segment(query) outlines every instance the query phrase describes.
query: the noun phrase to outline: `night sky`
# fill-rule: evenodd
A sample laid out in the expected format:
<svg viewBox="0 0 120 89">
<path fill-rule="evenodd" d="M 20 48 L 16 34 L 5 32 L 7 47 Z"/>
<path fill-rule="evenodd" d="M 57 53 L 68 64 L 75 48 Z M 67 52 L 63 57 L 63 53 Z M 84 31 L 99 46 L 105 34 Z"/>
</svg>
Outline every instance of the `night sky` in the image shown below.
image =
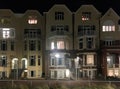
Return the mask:
<svg viewBox="0 0 120 89">
<path fill-rule="evenodd" d="M 98 9 L 100 12 L 105 13 L 109 8 L 113 8 L 120 16 L 120 0 L 14 0 L 16 1 L 12 0 L 1 0 L 0 3 L 0 9 L 11 9 L 13 12 L 18 13 L 23 13 L 27 10 L 29 9 L 38 10 L 40 13 L 48 11 L 54 4 L 65 4 L 70 10 L 75 12 L 81 5 L 86 4 L 91 4 L 95 6 L 97 10 Z M 29 1 L 28 2 L 28 3 L 25 2 Z"/>
</svg>

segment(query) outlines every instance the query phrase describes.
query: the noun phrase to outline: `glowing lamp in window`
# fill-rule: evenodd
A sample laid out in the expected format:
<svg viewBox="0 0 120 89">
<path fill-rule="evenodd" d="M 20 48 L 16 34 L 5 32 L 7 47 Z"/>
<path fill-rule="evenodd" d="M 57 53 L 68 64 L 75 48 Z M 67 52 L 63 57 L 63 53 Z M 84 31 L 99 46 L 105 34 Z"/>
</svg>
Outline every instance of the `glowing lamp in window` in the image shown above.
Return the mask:
<svg viewBox="0 0 120 89">
<path fill-rule="evenodd" d="M 37 24 L 37 20 L 35 19 L 29 19 L 28 22 L 30 24 Z"/>
</svg>

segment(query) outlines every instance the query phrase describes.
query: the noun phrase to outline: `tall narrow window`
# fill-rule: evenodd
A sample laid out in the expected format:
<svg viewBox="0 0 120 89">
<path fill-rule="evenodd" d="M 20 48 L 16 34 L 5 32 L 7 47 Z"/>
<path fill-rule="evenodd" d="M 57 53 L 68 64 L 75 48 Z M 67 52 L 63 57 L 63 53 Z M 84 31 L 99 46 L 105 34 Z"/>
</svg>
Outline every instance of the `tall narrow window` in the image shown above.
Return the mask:
<svg viewBox="0 0 120 89">
<path fill-rule="evenodd" d="M 38 41 L 38 51 L 42 50 L 41 49 L 41 43 L 39 39 Z"/>
<path fill-rule="evenodd" d="M 36 50 L 36 40 L 29 40 L 29 50 L 34 51 Z"/>
<path fill-rule="evenodd" d="M 30 71 L 30 77 L 35 77 L 35 70 L 31 70 L 33 71 Z"/>
<path fill-rule="evenodd" d="M 14 41 L 12 39 L 11 44 L 11 51 L 14 51 Z"/>
<path fill-rule="evenodd" d="M 36 57 L 34 56 L 30 56 L 30 61 L 29 59 L 30 65 L 31 66 L 35 66 L 36 64 Z"/>
<path fill-rule="evenodd" d="M 7 49 L 7 41 L 5 40 L 4 39 L 1 43 L 1 49 L 2 51 L 6 51 Z"/>
<path fill-rule="evenodd" d="M 0 59 L 1 63 L 0 62 L 1 66 L 5 66 L 3 67 L 7 66 L 7 56 L 1 56 L 1 61 Z"/>
<path fill-rule="evenodd" d="M 94 48 L 93 39 L 94 38 L 89 37 L 87 38 L 86 39 L 86 44 L 88 49 Z"/>
<path fill-rule="evenodd" d="M 38 59 L 38 65 L 42 64 L 41 63 L 41 56 L 39 54 Z"/>
<path fill-rule="evenodd" d="M 80 38 L 79 41 L 79 49 L 82 49 L 83 47 L 83 38 Z"/>
<path fill-rule="evenodd" d="M 55 49 L 55 47 L 54 42 L 51 42 L 51 49 Z"/>
<path fill-rule="evenodd" d="M 55 58 L 51 58 L 51 66 L 55 65 Z"/>
</svg>

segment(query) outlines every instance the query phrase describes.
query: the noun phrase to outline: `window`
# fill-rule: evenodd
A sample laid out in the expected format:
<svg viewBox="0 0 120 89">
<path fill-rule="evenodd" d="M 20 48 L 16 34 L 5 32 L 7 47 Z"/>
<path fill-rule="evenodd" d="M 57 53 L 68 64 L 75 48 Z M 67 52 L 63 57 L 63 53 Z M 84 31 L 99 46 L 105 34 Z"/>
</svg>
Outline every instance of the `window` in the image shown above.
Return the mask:
<svg viewBox="0 0 120 89">
<path fill-rule="evenodd" d="M 113 70 L 108 70 L 108 76 L 114 76 L 114 74 Z"/>
<path fill-rule="evenodd" d="M 57 49 L 64 49 L 65 48 L 64 41 L 57 41 Z"/>
<path fill-rule="evenodd" d="M 2 51 L 6 51 L 7 49 L 7 41 L 6 40 L 2 40 L 1 43 L 1 49 Z"/>
<path fill-rule="evenodd" d="M 6 28 L 2 28 L 2 38 L 14 38 L 15 34 L 13 33 L 15 33 L 14 29 Z"/>
<path fill-rule="evenodd" d="M 114 63 L 114 59 L 115 60 L 113 55 L 108 55 L 107 58 L 107 63 L 109 68 L 112 68 Z"/>
<path fill-rule="evenodd" d="M 26 52 L 27 48 L 27 41 L 25 39 L 24 44 L 24 49 Z"/>
<path fill-rule="evenodd" d="M 115 71 L 114 74 L 115 76 L 119 76 L 119 70 L 117 69 L 113 70 Z"/>
<path fill-rule="evenodd" d="M 88 55 L 87 56 L 87 65 L 93 65 L 94 63 L 94 55 L 90 54 Z"/>
<path fill-rule="evenodd" d="M 104 21 L 102 28 L 102 31 L 105 32 L 114 32 L 115 30 L 115 22 L 114 22 L 111 20 L 108 20 Z"/>
<path fill-rule="evenodd" d="M 55 47 L 54 42 L 51 42 L 51 49 L 54 49 Z"/>
<path fill-rule="evenodd" d="M 29 50 L 31 51 L 35 51 L 36 49 L 36 40 L 29 40 Z"/>
<path fill-rule="evenodd" d="M 86 44 L 88 49 L 94 48 L 94 43 L 93 45 L 94 41 L 93 43 L 93 38 L 91 37 L 87 37 L 86 40 Z"/>
<path fill-rule="evenodd" d="M 69 30 L 69 26 L 67 25 L 57 25 L 55 26 L 51 26 L 51 32 L 57 31 L 58 32 L 68 32 Z"/>
<path fill-rule="evenodd" d="M 55 12 L 55 20 L 64 20 L 64 12 Z"/>
<path fill-rule="evenodd" d="M 41 56 L 38 56 L 38 65 L 42 64 L 41 63 Z"/>
<path fill-rule="evenodd" d="M 88 35 L 95 35 L 95 26 L 93 25 L 79 25 L 78 28 L 78 34 L 79 36 Z"/>
<path fill-rule="evenodd" d="M 61 58 L 57 58 L 58 65 L 63 65 L 63 59 Z"/>
<path fill-rule="evenodd" d="M 27 38 L 40 38 L 41 34 L 41 30 L 39 29 L 24 29 L 24 37 Z"/>
<path fill-rule="evenodd" d="M 91 12 L 82 12 L 82 20 L 84 21 L 92 19 L 91 18 Z"/>
<path fill-rule="evenodd" d="M 79 49 L 82 49 L 83 47 L 83 38 L 80 38 L 79 41 Z"/>
<path fill-rule="evenodd" d="M 34 70 L 30 71 L 30 77 L 35 77 L 36 74 Z"/>
<path fill-rule="evenodd" d="M 37 16 L 29 16 L 28 19 L 28 24 L 37 24 L 38 20 L 37 21 Z"/>
<path fill-rule="evenodd" d="M 39 39 L 38 41 L 38 51 L 42 50 L 41 49 L 41 43 Z"/>
<path fill-rule="evenodd" d="M 55 58 L 53 56 L 51 59 L 51 66 L 55 65 Z"/>
<path fill-rule="evenodd" d="M 51 70 L 51 78 L 55 78 L 55 71 Z"/>
<path fill-rule="evenodd" d="M 30 61 L 30 66 L 35 66 L 36 64 L 36 60 L 35 62 L 36 58 L 35 56 L 30 56 L 30 60 L 29 63 Z"/>
<path fill-rule="evenodd" d="M 11 51 L 14 51 L 14 45 L 15 47 L 14 42 L 13 40 L 9 43 L 11 43 Z"/>
<path fill-rule="evenodd" d="M 113 46 L 114 42 L 113 40 L 105 40 L 104 43 L 105 46 Z"/>
<path fill-rule="evenodd" d="M 105 32 L 114 32 L 115 30 L 115 26 L 102 26 L 102 31 Z"/>
<path fill-rule="evenodd" d="M 3 67 L 7 66 L 7 56 L 1 56 L 0 59 L 0 66 L 4 66 Z"/>
</svg>

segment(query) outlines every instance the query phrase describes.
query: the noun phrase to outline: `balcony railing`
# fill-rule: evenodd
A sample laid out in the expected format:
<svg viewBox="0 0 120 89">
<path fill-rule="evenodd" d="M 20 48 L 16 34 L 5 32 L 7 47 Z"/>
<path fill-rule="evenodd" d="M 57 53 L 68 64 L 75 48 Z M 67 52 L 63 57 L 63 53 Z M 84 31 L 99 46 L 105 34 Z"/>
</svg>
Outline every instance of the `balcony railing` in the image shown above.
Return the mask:
<svg viewBox="0 0 120 89">
<path fill-rule="evenodd" d="M 56 31 L 52 32 L 48 35 L 49 37 L 53 36 L 57 36 L 55 35 L 60 36 L 68 36 L 72 35 L 68 32 L 64 31 Z"/>
</svg>

